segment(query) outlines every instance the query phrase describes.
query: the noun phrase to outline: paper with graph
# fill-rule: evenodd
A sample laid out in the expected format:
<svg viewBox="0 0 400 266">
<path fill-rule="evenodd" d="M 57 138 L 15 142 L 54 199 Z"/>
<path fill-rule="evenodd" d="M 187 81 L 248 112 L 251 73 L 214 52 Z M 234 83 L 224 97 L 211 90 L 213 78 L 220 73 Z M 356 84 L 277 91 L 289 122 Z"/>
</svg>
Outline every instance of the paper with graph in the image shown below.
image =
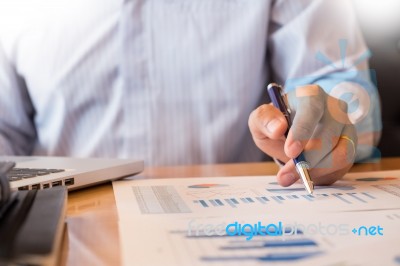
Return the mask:
<svg viewBox="0 0 400 266">
<path fill-rule="evenodd" d="M 400 250 L 398 246 L 399 238 L 400 210 L 393 211 L 373 211 L 356 213 L 329 213 L 317 218 L 311 216 L 281 215 L 267 214 L 248 217 L 242 217 L 240 221 L 255 225 L 259 221 L 274 224 L 283 223 L 286 234 L 278 235 L 256 236 L 250 240 L 246 240 L 246 236 L 240 235 L 230 236 L 213 233 L 212 229 L 234 222 L 235 218 L 194 218 L 174 219 L 170 217 L 163 219 L 138 219 L 130 222 L 122 220 L 119 225 L 122 251 L 122 260 L 124 265 L 153 265 L 176 266 L 199 265 L 225 266 L 238 265 L 242 266 L 261 265 L 347 265 L 399 265 L 400 257 Z M 382 235 L 369 235 L 353 233 L 353 228 L 359 228 L 363 226 L 379 226 L 383 228 Z M 297 228 L 296 234 L 289 234 L 295 224 Z"/>
<path fill-rule="evenodd" d="M 249 176 L 235 177 L 122 180 L 113 183 L 118 212 L 123 264 L 154 265 L 256 265 L 272 263 L 276 265 L 328 265 L 334 263 L 340 265 L 369 265 L 361 262 L 374 262 L 365 258 L 365 249 L 375 249 L 374 256 L 379 256 L 386 265 L 400 265 L 400 252 L 394 248 L 375 248 L 376 243 L 385 246 L 397 243 L 400 237 L 400 171 L 386 171 L 349 174 L 332 186 L 316 187 L 314 195 L 308 195 L 300 183 L 284 188 L 276 184 L 274 176 Z M 342 257 L 337 257 L 340 253 L 350 249 L 360 253 L 358 255 L 350 252 Z"/>
<path fill-rule="evenodd" d="M 173 215 L 188 216 L 219 215 L 223 216 L 230 215 L 246 215 L 271 212 L 305 212 L 310 211 L 329 212 L 386 209 L 400 208 L 400 171 L 390 171 L 348 175 L 343 179 L 330 186 L 316 187 L 314 194 L 310 196 L 300 183 L 284 188 L 278 185 L 273 176 L 251 176 L 208 178 L 190 178 L 139 180 L 118 181 L 113 183 L 120 219 L 133 218 L 142 215 Z"/>
</svg>

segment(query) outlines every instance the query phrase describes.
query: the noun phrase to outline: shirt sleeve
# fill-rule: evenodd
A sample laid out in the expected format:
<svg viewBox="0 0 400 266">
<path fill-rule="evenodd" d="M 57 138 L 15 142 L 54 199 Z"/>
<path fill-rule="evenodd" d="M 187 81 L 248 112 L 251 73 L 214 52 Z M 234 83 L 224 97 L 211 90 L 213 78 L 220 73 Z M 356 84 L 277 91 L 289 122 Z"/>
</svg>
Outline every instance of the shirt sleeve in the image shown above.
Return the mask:
<svg viewBox="0 0 400 266">
<path fill-rule="evenodd" d="M 380 153 L 375 147 L 379 139 L 382 125 L 381 120 L 379 95 L 377 91 L 375 72 L 368 67 L 368 58 L 371 54 L 366 46 L 357 22 L 351 1 L 343 0 L 328 1 L 324 0 L 308 0 L 296 1 L 278 0 L 273 3 L 271 14 L 271 22 L 269 32 L 269 52 L 272 74 L 276 81 L 285 84 L 285 90 L 289 91 L 301 85 L 312 84 L 318 84 L 331 96 L 344 100 L 348 105 L 348 113 L 351 121 L 356 127 L 359 143 L 357 150 L 356 161 L 360 161 Z"/>
<path fill-rule="evenodd" d="M 17 73 L 14 67 L 7 58 L 0 39 L 0 155 L 29 155 L 32 151 L 33 146 L 36 138 L 36 133 L 33 120 L 34 118 L 34 110 L 27 90 L 24 81 Z"/>
</svg>

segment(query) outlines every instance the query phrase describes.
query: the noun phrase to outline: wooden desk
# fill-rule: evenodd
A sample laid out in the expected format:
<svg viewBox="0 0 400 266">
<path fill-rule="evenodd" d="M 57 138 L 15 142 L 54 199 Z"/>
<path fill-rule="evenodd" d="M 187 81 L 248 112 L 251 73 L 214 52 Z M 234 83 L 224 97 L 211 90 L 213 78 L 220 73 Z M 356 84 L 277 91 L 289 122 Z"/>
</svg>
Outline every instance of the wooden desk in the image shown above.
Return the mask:
<svg viewBox="0 0 400 266">
<path fill-rule="evenodd" d="M 106 184 L 70 193 L 68 198 L 67 225 L 68 232 L 62 248 L 62 261 L 64 265 L 120 265 L 118 222 L 117 211 L 113 192 L 111 184 Z M 275 163 L 268 162 L 265 163 L 227 164 L 192 166 L 170 167 L 149 168 L 137 177 L 144 178 L 194 177 L 230 176 L 253 175 L 273 175 L 279 170 Z M 371 164 L 363 164 L 355 165 L 350 171 L 352 172 L 390 170 L 400 169 L 400 158 L 386 158 L 377 163 Z"/>
</svg>

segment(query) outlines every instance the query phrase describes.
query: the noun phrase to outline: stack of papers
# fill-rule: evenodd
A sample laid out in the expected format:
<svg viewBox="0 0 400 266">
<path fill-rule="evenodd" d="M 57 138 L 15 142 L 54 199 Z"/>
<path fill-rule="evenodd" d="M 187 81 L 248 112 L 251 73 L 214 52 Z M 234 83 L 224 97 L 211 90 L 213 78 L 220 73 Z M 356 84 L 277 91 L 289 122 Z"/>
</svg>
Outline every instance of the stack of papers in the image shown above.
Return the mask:
<svg viewBox="0 0 400 266">
<path fill-rule="evenodd" d="M 257 176 L 136 180 L 121 180 L 113 183 L 118 211 L 123 264 L 128 265 L 259 265 L 267 264 L 289 265 L 400 265 L 400 229 L 400 171 L 386 171 L 349 174 L 331 186 L 316 187 L 313 195 L 308 195 L 301 183 L 285 188 L 278 185 L 274 176 Z"/>
</svg>

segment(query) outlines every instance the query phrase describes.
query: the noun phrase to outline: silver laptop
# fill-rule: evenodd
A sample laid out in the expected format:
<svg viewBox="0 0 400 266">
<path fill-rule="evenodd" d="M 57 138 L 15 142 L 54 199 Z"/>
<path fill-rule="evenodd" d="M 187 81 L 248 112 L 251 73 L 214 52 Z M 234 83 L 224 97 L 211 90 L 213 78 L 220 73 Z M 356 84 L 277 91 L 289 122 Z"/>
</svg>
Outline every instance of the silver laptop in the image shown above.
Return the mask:
<svg viewBox="0 0 400 266">
<path fill-rule="evenodd" d="M 31 156 L 27 157 L 13 156 L 0 156 L 0 161 L 12 161 L 16 163 L 15 168 L 7 174 L 10 184 L 12 190 L 20 190 L 43 189 L 59 186 L 66 186 L 68 190 L 72 190 L 106 182 L 137 174 L 144 170 L 144 161 L 125 159 L 82 158 L 58 157 L 37 157 Z"/>
</svg>

